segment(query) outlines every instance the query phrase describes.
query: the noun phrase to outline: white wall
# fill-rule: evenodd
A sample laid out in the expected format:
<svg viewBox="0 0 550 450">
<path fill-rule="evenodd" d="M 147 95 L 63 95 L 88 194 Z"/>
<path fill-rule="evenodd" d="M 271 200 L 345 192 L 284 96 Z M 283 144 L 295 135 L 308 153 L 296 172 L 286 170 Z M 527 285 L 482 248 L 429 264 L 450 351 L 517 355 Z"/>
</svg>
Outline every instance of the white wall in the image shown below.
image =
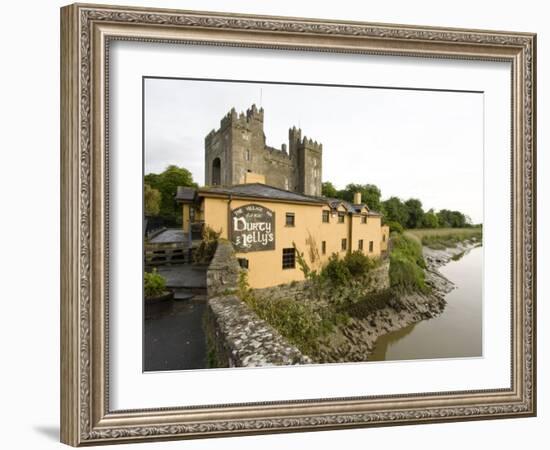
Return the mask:
<svg viewBox="0 0 550 450">
<path fill-rule="evenodd" d="M 3 448 L 58 448 L 59 380 L 59 148 L 59 7 L 64 3 L 56 1 L 7 2 L 2 8 L 2 69 L 0 73 L 1 153 L 0 178 L 2 197 L 0 294 L 2 301 L 0 332 L 2 345 L 1 402 Z M 350 0 L 311 2 L 292 0 L 245 0 L 135 1 L 126 4 L 187 9 L 213 10 L 382 22 L 512 30 L 538 32 L 539 175 L 539 199 L 548 188 L 548 179 L 543 176 L 548 169 L 547 136 L 543 126 L 548 123 L 550 98 L 546 81 L 550 76 L 549 48 L 550 32 L 542 30 L 550 18 L 542 2 L 527 0 L 521 2 L 465 0 L 459 2 L 417 1 L 354 2 Z M 426 449 L 503 448 L 543 448 L 541 441 L 548 431 L 548 361 L 544 356 L 549 339 L 547 328 L 539 325 L 539 418 L 294 434 L 165 443 L 143 444 L 139 448 L 233 449 L 326 448 L 369 447 L 373 448 L 422 447 Z M 543 281 L 547 263 L 539 256 L 539 317 L 543 322 L 550 312 L 546 301 L 548 284 Z M 548 253 L 548 215 L 539 200 L 539 254 Z"/>
</svg>

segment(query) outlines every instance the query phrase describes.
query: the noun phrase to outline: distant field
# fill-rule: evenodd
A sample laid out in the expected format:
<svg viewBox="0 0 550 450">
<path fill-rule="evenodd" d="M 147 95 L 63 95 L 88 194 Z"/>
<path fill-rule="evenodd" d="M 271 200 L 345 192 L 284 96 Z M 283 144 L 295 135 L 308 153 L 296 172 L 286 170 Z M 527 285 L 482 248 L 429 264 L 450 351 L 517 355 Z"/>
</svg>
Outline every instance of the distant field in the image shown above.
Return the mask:
<svg viewBox="0 0 550 450">
<path fill-rule="evenodd" d="M 482 234 L 482 228 L 438 228 L 436 229 L 410 229 L 405 231 L 405 234 L 417 240 L 426 246 L 436 249 L 441 249 L 447 247 L 454 247 L 459 242 L 470 239 L 476 241 L 481 240 Z"/>
<path fill-rule="evenodd" d="M 411 234 L 420 239 L 426 236 L 435 236 L 433 235 L 442 236 L 446 236 L 452 234 L 477 235 L 481 234 L 481 228 L 436 228 L 434 229 L 407 229 L 404 233 Z"/>
</svg>

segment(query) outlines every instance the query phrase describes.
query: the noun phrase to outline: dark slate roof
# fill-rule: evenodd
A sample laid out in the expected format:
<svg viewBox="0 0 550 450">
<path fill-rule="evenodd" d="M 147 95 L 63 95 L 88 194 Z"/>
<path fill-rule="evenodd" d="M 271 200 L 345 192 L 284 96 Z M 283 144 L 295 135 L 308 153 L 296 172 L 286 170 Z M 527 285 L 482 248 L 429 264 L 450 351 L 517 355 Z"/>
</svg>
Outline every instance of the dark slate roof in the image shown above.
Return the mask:
<svg viewBox="0 0 550 450">
<path fill-rule="evenodd" d="M 358 204 L 353 204 L 344 200 L 335 198 L 327 198 L 326 200 L 331 207 L 332 208 L 337 208 L 341 203 L 345 207 L 348 212 L 353 213 L 360 213 L 363 207 L 367 207 L 368 209 L 368 205 L 364 203 Z M 381 216 L 381 213 L 369 209 L 368 211 L 368 215 L 373 216 Z"/>
<path fill-rule="evenodd" d="M 342 200 L 338 199 L 327 198 L 327 201 L 331 208 L 337 208 L 340 203 L 342 203 Z"/>
<path fill-rule="evenodd" d="M 354 205 L 349 202 L 346 201 L 341 199 L 332 198 L 328 198 L 327 200 L 329 204 L 332 208 L 336 208 L 341 204 L 344 206 L 349 213 L 353 213 L 358 212 Z"/>
<path fill-rule="evenodd" d="M 207 194 L 232 195 L 251 198 L 264 199 L 274 199 L 278 200 L 319 204 L 327 204 L 332 208 L 336 208 L 341 204 L 345 207 L 348 213 L 359 213 L 366 204 L 353 204 L 341 199 L 311 196 L 297 193 L 260 183 L 250 183 L 246 184 L 242 184 L 223 186 L 214 186 L 197 189 L 186 187 L 178 187 L 176 195 L 176 200 L 185 201 L 193 201 L 196 194 Z M 370 209 L 368 215 L 379 216 L 382 214 Z"/>
<path fill-rule="evenodd" d="M 273 199 L 297 202 L 312 203 L 321 204 L 326 203 L 326 199 L 319 197 L 310 196 L 281 189 L 260 183 L 250 183 L 246 184 L 240 184 L 228 186 L 216 186 L 199 189 L 199 195 L 208 193 L 226 195 L 233 195 L 253 198 L 266 199 Z"/>
<path fill-rule="evenodd" d="M 176 200 L 187 201 L 191 201 L 195 198 L 196 188 L 178 186 L 175 198 Z"/>
</svg>

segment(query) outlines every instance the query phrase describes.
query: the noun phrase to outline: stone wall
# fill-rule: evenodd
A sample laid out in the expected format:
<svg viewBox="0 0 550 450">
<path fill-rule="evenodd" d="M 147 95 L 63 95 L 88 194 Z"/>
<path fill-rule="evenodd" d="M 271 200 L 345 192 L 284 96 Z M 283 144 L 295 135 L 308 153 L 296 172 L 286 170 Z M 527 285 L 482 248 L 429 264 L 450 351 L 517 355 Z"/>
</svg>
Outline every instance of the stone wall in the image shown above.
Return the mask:
<svg viewBox="0 0 550 450">
<path fill-rule="evenodd" d="M 254 289 L 254 293 L 258 298 L 283 299 L 292 299 L 298 301 L 309 301 L 308 294 L 308 283 L 305 281 L 297 281 L 288 284 L 258 289 Z M 390 288 L 389 267 L 389 259 L 387 258 L 380 262 L 380 265 L 370 271 L 368 275 L 368 280 L 365 286 L 364 294 L 383 291 Z"/>
<path fill-rule="evenodd" d="M 390 262 L 388 257 L 381 262 L 379 266 L 369 272 L 369 288 L 370 292 L 376 292 L 385 290 L 390 288 L 389 268 Z"/>
<path fill-rule="evenodd" d="M 244 303 L 235 295 L 227 295 L 208 299 L 209 326 L 212 346 L 215 353 L 215 365 L 223 367 L 254 367 L 280 365 L 290 365 L 311 363 L 310 358 L 304 355 L 295 347 L 290 344 L 275 330 L 266 322 L 262 320 Z"/>
<path fill-rule="evenodd" d="M 272 327 L 266 322 L 258 317 L 236 294 L 238 287 L 239 274 L 241 270 L 231 244 L 227 241 L 220 240 L 215 254 L 207 271 L 207 294 L 208 298 L 207 319 L 207 333 L 210 365 L 216 367 L 247 367 L 302 364 L 311 363 L 310 358 L 304 355 L 295 347 L 289 343 Z"/>
<path fill-rule="evenodd" d="M 207 271 L 206 277 L 207 289 L 207 294 L 209 298 L 221 295 L 226 294 L 232 291 L 234 293 L 238 286 L 239 275 L 241 269 L 235 256 L 233 248 L 230 242 L 222 239 L 218 243 L 216 251 Z"/>
</svg>

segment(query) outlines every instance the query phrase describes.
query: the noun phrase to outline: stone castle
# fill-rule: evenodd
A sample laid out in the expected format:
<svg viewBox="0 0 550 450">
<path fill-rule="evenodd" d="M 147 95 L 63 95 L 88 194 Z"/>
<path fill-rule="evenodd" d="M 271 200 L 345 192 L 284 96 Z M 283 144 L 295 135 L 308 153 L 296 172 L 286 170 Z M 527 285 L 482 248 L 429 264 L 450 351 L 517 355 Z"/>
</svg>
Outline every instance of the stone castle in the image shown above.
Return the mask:
<svg viewBox="0 0 550 450">
<path fill-rule="evenodd" d="M 322 166 L 322 144 L 302 136 L 301 129 L 293 127 L 289 130 L 289 145 L 283 144 L 280 149 L 267 146 L 264 131 L 264 110 L 253 105 L 245 113 L 238 114 L 233 107 L 221 120 L 219 129 L 211 131 L 205 138 L 205 182 L 207 186 L 220 185 L 231 185 L 255 182 L 260 182 L 286 190 L 313 196 L 321 196 Z"/>
</svg>

